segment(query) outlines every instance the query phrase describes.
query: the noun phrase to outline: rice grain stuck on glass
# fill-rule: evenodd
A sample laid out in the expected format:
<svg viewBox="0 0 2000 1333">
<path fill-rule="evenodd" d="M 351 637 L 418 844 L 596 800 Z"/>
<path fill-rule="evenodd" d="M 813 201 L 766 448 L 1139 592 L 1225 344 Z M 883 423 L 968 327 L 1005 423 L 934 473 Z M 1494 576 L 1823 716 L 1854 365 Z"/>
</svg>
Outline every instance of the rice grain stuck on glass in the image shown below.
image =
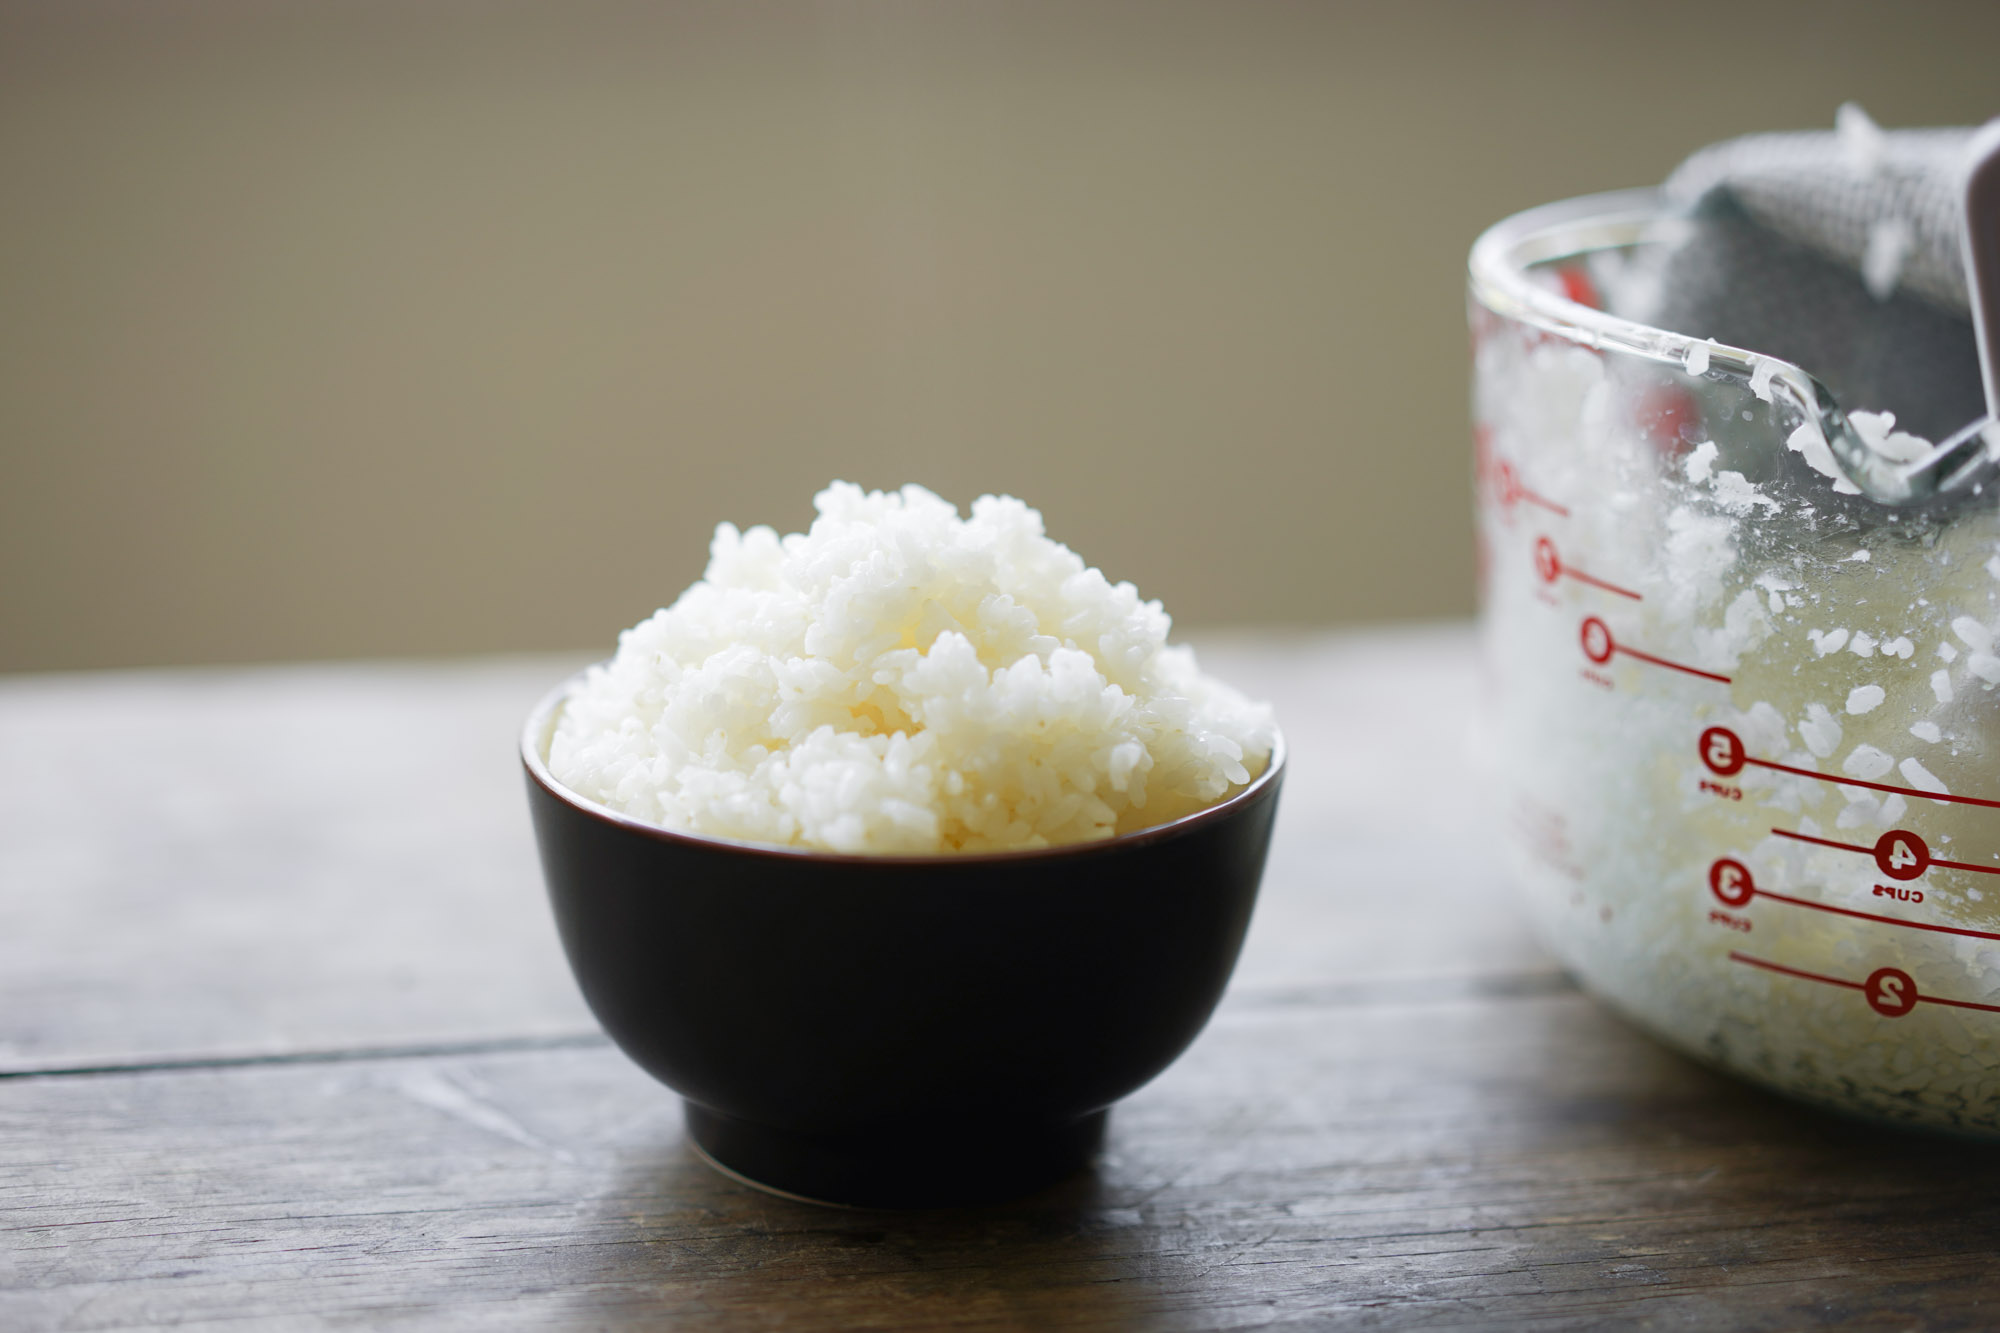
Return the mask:
<svg viewBox="0 0 2000 1333">
<path fill-rule="evenodd" d="M 913 854 L 1024 849 L 1107 838 L 1171 821 L 1217 803 L 1253 779 L 1267 765 L 1276 738 L 1270 710 L 1200 672 L 1191 649 L 1167 644 L 1170 617 L 1045 535 L 1040 513 L 1010 496 L 981 496 L 962 519 L 954 506 L 916 485 L 888 494 L 837 482 L 814 499 L 818 516 L 808 532 L 781 537 L 769 527 L 718 526 L 705 575 L 668 607 L 623 633 L 615 657 L 590 671 L 564 702 L 547 752 L 550 772 L 572 791 L 627 815 L 678 832 L 847 853 Z"/>
</svg>

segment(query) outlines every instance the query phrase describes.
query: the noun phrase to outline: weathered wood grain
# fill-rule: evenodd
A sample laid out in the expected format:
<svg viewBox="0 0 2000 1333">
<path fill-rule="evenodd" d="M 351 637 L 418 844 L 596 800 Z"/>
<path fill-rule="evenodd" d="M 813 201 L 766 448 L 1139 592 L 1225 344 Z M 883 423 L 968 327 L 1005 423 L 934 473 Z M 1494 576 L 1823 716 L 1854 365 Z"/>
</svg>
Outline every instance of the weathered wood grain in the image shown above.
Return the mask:
<svg viewBox="0 0 2000 1333">
<path fill-rule="evenodd" d="M 682 1147 L 673 1099 L 609 1049 L 0 1082 L 0 1327 L 93 1330 L 147 1325 L 516 1327 L 1219 1328 L 1334 1326 L 1431 1329 L 1648 1327 L 1990 1327 L 2000 1213 L 2000 1157 L 1955 1143 L 1881 1134 L 1814 1115 L 1707 1074 L 1629 1033 L 1574 992 L 1472 993 L 1445 983 L 1436 994 L 1231 1002 L 1187 1059 L 1115 1112 L 1109 1151 L 1098 1172 L 1007 1208 L 932 1214 L 850 1212 L 789 1203 L 728 1183 Z"/>
<path fill-rule="evenodd" d="M 1083 1328 L 1989 1328 L 2000 1322 L 2000 1152 L 1979 1145 L 1909 1137 L 1835 1120 L 1706 1073 L 1633 1033 L 1575 992 L 1532 940 L 1498 872 L 1464 736 L 1477 704 L 1468 634 L 1446 627 L 1333 638 L 1254 637 L 1209 643 L 1206 664 L 1278 704 L 1294 760 L 1268 879 L 1238 978 L 1216 1021 L 1185 1059 L 1114 1112 L 1109 1150 L 1095 1173 L 1002 1209 L 922 1214 L 843 1212 L 767 1198 L 710 1172 L 682 1145 L 676 1100 L 598 1039 L 567 978 L 543 904 L 511 748 L 519 716 L 566 665 L 552 660 L 0 680 L 0 1328 L 630 1327 Z"/>
<path fill-rule="evenodd" d="M 0 1071 L 551 1036 L 591 1031 L 559 953 L 542 893 L 515 757 L 515 734 L 530 704 L 576 662 L 528 659 L 465 664 L 344 666 L 0 679 Z M 1449 627 L 1368 635 L 1222 641 L 1208 649 L 1215 667 L 1276 702 L 1295 752 L 1270 871 L 1239 977 L 1244 985 L 1308 985 L 1322 980 L 1544 965 L 1489 861 L 1472 782 L 1458 762 L 1474 695 L 1467 631 Z"/>
<path fill-rule="evenodd" d="M 530 704 L 573 663 L 530 660 L 474 664 L 316 667 L 42 677 L 0 683 L 0 1069 L 572 1032 L 593 1026 L 575 996 L 548 922 L 514 759 L 516 731 Z"/>
<path fill-rule="evenodd" d="M 1276 706 L 1293 755 L 1271 859 L 1237 980 L 1250 987 L 1364 979 L 1499 974 L 1550 967 L 1496 861 L 1494 824 L 1470 741 L 1480 701 L 1472 629 L 1452 624 L 1340 635 L 1250 635 L 1199 640 L 1203 666 Z"/>
</svg>

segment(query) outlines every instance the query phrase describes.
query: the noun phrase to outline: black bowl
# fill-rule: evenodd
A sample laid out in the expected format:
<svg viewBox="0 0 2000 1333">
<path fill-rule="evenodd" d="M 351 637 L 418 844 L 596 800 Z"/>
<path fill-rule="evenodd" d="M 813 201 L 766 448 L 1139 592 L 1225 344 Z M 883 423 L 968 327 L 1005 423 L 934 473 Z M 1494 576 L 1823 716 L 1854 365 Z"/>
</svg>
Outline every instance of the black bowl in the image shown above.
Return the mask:
<svg viewBox="0 0 2000 1333">
<path fill-rule="evenodd" d="M 683 1096 L 690 1138 L 714 1163 L 754 1184 L 809 1199 L 885 1207 L 982 1201 L 1028 1191 L 1082 1166 L 1101 1141 L 1107 1106 L 1155 1077 L 1193 1041 L 1221 996 L 1241 947 L 1265 861 L 1284 768 L 1282 740 L 1263 774 L 1230 800 L 1174 822 L 1103 842 L 1010 853 L 897 857 L 836 855 L 685 835 L 638 822 L 568 791 L 545 768 L 546 742 L 570 682 L 564 682 L 531 714 L 521 740 L 534 826 L 562 943 L 587 1002 L 611 1038 L 643 1068 Z"/>
</svg>

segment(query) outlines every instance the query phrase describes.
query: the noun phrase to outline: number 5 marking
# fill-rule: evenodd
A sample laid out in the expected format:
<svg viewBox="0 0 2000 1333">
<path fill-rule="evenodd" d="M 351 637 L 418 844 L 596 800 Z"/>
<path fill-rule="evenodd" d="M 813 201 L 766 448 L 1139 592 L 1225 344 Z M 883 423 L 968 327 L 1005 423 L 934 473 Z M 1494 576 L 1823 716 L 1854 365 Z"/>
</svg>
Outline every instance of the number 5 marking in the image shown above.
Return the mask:
<svg viewBox="0 0 2000 1333">
<path fill-rule="evenodd" d="M 1704 764 L 1719 776 L 1731 776 L 1742 770 L 1746 759 L 1745 750 L 1739 737 L 1730 729 L 1711 726 L 1702 733 L 1699 743 L 1699 752 Z"/>
</svg>

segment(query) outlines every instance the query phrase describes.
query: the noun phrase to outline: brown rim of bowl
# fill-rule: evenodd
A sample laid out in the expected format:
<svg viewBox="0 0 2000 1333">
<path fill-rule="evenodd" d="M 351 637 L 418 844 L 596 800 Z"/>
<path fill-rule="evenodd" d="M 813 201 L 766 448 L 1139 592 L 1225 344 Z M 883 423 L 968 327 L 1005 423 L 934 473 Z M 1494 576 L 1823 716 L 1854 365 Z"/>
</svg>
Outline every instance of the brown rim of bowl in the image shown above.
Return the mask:
<svg viewBox="0 0 2000 1333">
<path fill-rule="evenodd" d="M 669 830 L 618 812 L 570 790 L 550 773 L 541 754 L 541 739 L 548 733 L 556 710 L 591 667 L 562 680 L 533 707 L 521 734 L 520 756 L 528 774 L 545 791 L 588 816 L 655 839 L 723 851 L 820 862 L 925 866 L 963 865 L 1106 854 L 1124 848 L 1182 836 L 1211 821 L 1218 820 L 1264 795 L 1276 782 L 1288 758 L 1282 733 L 1275 730 L 1271 755 L 1263 771 L 1239 792 L 1216 804 L 1168 822 L 1106 839 L 1004 851 L 906 854 L 860 854 L 760 843 Z"/>
</svg>

